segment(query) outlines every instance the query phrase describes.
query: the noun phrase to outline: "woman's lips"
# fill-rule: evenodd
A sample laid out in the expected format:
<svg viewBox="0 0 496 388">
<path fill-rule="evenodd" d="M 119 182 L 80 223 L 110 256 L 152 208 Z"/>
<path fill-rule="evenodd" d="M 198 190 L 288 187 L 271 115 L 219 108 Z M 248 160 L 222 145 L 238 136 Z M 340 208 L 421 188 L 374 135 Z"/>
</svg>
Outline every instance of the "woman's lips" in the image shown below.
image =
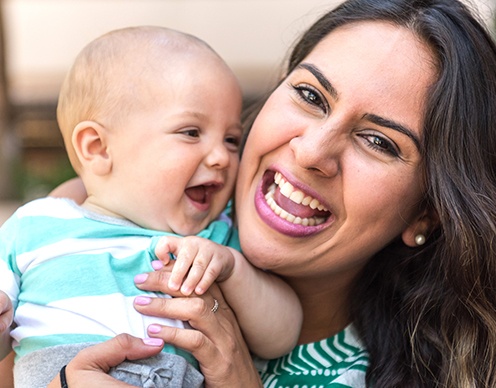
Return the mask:
<svg viewBox="0 0 496 388">
<path fill-rule="evenodd" d="M 260 186 L 256 196 L 255 203 L 256 209 L 260 216 L 268 225 L 282 233 L 293 236 L 304 236 L 315 233 L 321 229 L 323 224 L 330 220 L 332 213 L 315 198 L 294 187 L 281 173 L 268 170 L 264 176 L 262 185 Z"/>
</svg>

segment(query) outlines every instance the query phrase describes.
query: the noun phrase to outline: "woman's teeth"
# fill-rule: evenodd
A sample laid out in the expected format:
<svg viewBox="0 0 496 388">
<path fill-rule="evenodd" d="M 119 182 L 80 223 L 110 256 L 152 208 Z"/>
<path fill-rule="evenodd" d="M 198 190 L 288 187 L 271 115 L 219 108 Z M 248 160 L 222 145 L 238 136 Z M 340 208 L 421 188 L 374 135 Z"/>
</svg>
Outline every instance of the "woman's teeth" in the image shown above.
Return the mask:
<svg viewBox="0 0 496 388">
<path fill-rule="evenodd" d="M 277 216 L 295 224 L 307 226 L 314 226 L 322 224 L 326 219 L 326 217 L 308 217 L 310 218 L 296 216 L 281 208 L 274 200 L 274 195 L 277 186 L 279 186 L 280 192 L 283 195 L 293 202 L 299 205 L 307 206 L 314 210 L 316 209 L 320 211 L 328 212 L 329 210 L 325 207 L 316 199 L 310 196 L 306 195 L 301 191 L 296 189 L 292 184 L 285 180 L 283 176 L 279 172 L 275 172 L 274 182 L 268 189 L 268 191 L 265 196 L 267 203 Z"/>
</svg>

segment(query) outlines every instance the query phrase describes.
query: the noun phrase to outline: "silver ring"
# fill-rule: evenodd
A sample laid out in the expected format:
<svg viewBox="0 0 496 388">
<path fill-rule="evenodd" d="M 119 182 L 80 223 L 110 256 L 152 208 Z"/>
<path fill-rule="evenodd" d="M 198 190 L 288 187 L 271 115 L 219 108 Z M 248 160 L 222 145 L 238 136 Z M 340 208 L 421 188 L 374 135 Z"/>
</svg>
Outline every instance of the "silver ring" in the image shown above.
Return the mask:
<svg viewBox="0 0 496 388">
<path fill-rule="evenodd" d="M 212 308 L 211 307 L 211 312 L 213 313 L 217 312 L 218 308 L 219 308 L 219 304 L 218 300 L 214 298 L 214 304 Z"/>
</svg>

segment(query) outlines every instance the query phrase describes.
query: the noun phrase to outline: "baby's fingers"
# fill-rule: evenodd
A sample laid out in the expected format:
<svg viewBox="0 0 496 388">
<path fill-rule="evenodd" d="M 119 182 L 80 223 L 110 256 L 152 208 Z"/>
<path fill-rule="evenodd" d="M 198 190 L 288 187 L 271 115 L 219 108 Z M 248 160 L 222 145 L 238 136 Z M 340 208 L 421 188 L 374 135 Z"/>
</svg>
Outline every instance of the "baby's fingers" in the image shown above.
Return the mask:
<svg viewBox="0 0 496 388">
<path fill-rule="evenodd" d="M 187 238 L 183 238 L 180 248 L 173 252 L 176 253 L 176 258 L 175 262 L 169 281 L 169 287 L 173 290 L 177 290 L 181 289 L 181 293 L 188 289 L 190 286 L 183 288 L 184 286 L 183 282 L 189 272 L 193 262 L 198 254 L 198 246 L 194 244 L 186 243 L 189 241 Z"/>
<path fill-rule="evenodd" d="M 206 265 L 206 269 L 204 263 L 200 261 L 195 261 L 192 267 L 188 276 L 183 285 L 183 287 L 187 286 L 187 289 L 189 293 L 185 293 L 181 287 L 182 294 L 188 295 L 194 291 L 196 294 L 201 295 L 211 286 L 218 277 L 222 269 L 222 265 L 217 261 L 210 259 Z"/>
<path fill-rule="evenodd" d="M 163 236 L 157 243 L 155 249 L 155 254 L 160 261 L 165 265 L 169 263 L 171 259 L 171 254 L 178 250 L 181 243 L 181 238 L 172 236 Z"/>
</svg>

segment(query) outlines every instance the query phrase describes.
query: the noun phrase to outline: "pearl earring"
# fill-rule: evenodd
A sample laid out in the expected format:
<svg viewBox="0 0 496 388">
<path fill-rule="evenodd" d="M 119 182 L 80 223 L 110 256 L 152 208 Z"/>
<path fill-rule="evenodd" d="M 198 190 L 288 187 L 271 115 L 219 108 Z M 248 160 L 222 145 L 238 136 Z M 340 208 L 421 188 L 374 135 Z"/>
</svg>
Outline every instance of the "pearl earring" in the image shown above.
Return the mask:
<svg viewBox="0 0 496 388">
<path fill-rule="evenodd" d="M 415 236 L 415 243 L 419 246 L 423 245 L 426 241 L 426 237 L 422 234 L 419 234 Z"/>
</svg>

